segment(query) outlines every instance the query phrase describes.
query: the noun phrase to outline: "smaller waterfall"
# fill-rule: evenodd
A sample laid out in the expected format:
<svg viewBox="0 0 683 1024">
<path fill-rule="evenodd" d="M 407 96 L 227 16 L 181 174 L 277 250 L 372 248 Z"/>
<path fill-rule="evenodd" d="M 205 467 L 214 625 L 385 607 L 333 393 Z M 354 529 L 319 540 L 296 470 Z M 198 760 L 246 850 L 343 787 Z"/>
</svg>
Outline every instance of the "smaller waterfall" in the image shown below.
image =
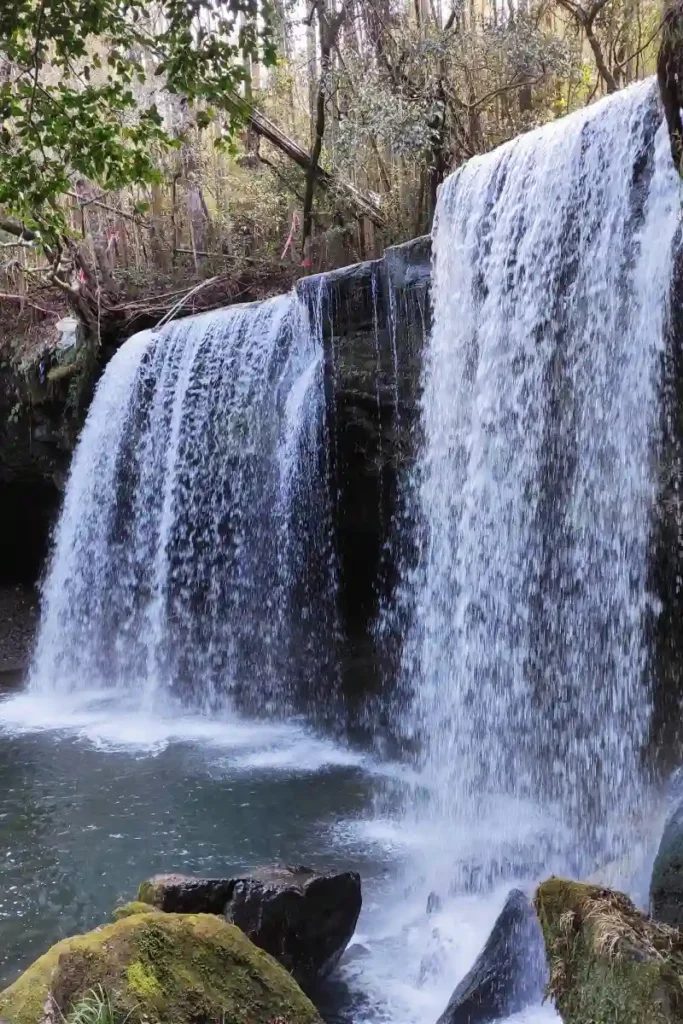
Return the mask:
<svg viewBox="0 0 683 1024">
<path fill-rule="evenodd" d="M 333 656 L 334 622 L 333 570 L 320 429 L 323 417 L 322 352 L 303 306 L 293 295 L 187 318 L 156 332 L 145 332 L 130 339 L 112 359 L 99 386 L 74 459 L 43 597 L 43 615 L 31 676 L 32 688 L 65 691 L 111 688 L 141 697 L 148 706 L 169 695 L 198 708 L 216 707 L 230 694 L 252 710 L 284 705 L 323 678 Z"/>
</svg>

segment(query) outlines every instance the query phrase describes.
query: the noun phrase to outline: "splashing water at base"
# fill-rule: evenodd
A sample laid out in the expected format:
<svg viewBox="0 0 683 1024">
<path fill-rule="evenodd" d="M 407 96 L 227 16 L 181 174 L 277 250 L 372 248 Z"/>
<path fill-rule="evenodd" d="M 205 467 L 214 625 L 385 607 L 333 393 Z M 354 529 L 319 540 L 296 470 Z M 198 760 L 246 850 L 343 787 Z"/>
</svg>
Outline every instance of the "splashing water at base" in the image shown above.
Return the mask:
<svg viewBox="0 0 683 1024">
<path fill-rule="evenodd" d="M 438 834 L 371 819 L 372 793 L 383 779 L 407 780 L 406 771 L 315 735 L 304 723 L 255 720 L 229 713 L 205 717 L 167 703 L 165 714 L 143 714 L 135 698 L 112 691 L 46 695 L 28 692 L 0 702 L 0 761 L 5 785 L 0 796 L 0 836 L 10 822 L 6 846 L 8 857 L 0 867 L 0 985 L 16 975 L 19 958 L 23 966 L 63 935 L 94 927 L 107 919 L 115 902 L 129 900 L 141 878 L 166 869 L 209 875 L 275 861 L 359 869 L 363 879 L 364 907 L 358 931 L 326 996 L 325 1019 L 332 1024 L 435 1024 L 455 985 L 481 949 L 506 896 L 507 886 L 494 886 L 489 894 L 454 895 L 427 915 L 428 879 L 410 887 L 406 881 L 430 866 L 439 843 Z M 515 1021 L 540 1024 L 556 1019 L 548 1006 L 539 1014 L 515 1017 Z M 462 857 L 471 855 L 464 842 Z"/>
</svg>

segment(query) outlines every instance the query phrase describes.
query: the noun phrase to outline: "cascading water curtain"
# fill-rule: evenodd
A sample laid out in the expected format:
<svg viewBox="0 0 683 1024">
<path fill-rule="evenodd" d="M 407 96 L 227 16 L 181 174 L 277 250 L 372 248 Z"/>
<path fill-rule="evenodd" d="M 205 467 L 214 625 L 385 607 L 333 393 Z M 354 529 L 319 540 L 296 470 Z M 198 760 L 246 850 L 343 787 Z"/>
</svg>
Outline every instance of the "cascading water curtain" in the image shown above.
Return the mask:
<svg viewBox="0 0 683 1024">
<path fill-rule="evenodd" d="M 334 582 L 330 575 L 329 507 L 320 453 L 323 404 L 321 348 L 304 309 L 293 295 L 193 317 L 130 339 L 112 359 L 99 386 L 74 459 L 43 597 L 42 619 L 31 678 L 31 686 L 63 692 L 107 689 L 155 704 L 171 696 L 192 707 L 216 708 L 229 696 L 255 711 L 288 706 L 309 683 L 325 681 L 328 633 L 334 626 Z"/>
<path fill-rule="evenodd" d="M 569 841 L 577 872 L 622 852 L 639 809 L 641 786 L 639 764 L 650 712 L 646 630 L 655 603 L 647 588 L 658 441 L 660 372 L 678 194 L 654 86 L 648 81 L 466 163 L 442 187 L 434 231 L 433 326 L 423 378 L 423 451 L 409 483 L 420 540 L 418 565 L 404 570 L 396 611 L 408 622 L 400 673 L 412 696 L 403 712 L 405 730 L 417 735 L 422 753 L 423 797 L 410 800 L 410 812 L 474 829 L 495 803 L 499 835 L 532 805 L 544 809 Z"/>
</svg>

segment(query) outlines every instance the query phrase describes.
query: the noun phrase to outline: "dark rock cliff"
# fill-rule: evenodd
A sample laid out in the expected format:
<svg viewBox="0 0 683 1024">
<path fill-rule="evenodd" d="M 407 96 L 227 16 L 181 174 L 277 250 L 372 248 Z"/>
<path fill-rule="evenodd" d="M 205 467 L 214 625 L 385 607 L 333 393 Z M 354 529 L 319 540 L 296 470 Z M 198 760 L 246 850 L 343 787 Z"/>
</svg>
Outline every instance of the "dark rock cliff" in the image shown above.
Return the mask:
<svg viewBox="0 0 683 1024">
<path fill-rule="evenodd" d="M 429 291 L 431 264 L 431 239 L 426 236 L 387 250 L 384 258 L 301 280 L 297 289 L 321 324 L 324 341 L 332 490 L 335 513 L 336 550 L 339 558 L 341 618 L 344 649 L 342 660 L 343 687 L 352 717 L 355 697 L 364 700 L 382 684 L 381 658 L 373 634 L 381 597 L 390 591 L 394 575 L 391 553 L 392 525 L 399 498 L 399 481 L 414 458 L 417 441 L 419 389 L 423 345 L 430 318 Z"/>
<path fill-rule="evenodd" d="M 667 337 L 662 359 L 662 393 L 660 447 L 656 455 L 658 466 L 657 480 L 658 494 L 654 519 L 650 587 L 658 602 L 652 609 L 650 674 L 653 681 L 652 745 L 658 752 L 663 775 L 678 765 L 683 744 L 683 725 L 680 712 L 683 698 L 683 521 L 683 233 L 679 231 L 675 244 Z"/>
</svg>

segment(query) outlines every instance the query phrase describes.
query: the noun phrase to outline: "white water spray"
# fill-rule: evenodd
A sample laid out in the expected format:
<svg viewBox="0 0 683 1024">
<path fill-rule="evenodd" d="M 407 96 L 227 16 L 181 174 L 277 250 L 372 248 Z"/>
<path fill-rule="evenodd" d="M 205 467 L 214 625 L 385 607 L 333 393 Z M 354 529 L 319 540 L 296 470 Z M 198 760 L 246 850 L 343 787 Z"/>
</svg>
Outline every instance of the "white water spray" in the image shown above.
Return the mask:
<svg viewBox="0 0 683 1024">
<path fill-rule="evenodd" d="M 612 884 L 633 890 L 638 865 L 617 859 L 634 850 L 645 800 L 641 762 L 650 716 L 648 628 L 658 610 L 649 582 L 661 409 L 661 371 L 679 193 L 653 83 L 648 81 L 466 163 L 441 188 L 433 240 L 432 326 L 423 373 L 422 450 L 405 488 L 419 553 L 404 564 L 396 604 L 381 624 L 391 635 L 404 630 L 400 680 L 402 730 L 418 750 L 415 779 L 390 785 L 382 831 L 395 835 L 406 887 L 369 945 L 359 985 L 385 1003 L 385 1020 L 434 1020 L 480 950 L 507 893 L 514 885 L 528 889 L 552 872 L 582 876 L 611 861 Z M 552 1007 L 527 1011 L 524 1019 L 555 1019 Z"/>
<path fill-rule="evenodd" d="M 434 324 L 424 374 L 424 451 L 412 483 L 424 532 L 419 565 L 403 579 L 402 598 L 410 607 L 410 627 L 404 645 L 403 674 L 414 696 L 405 710 L 405 726 L 423 742 L 423 799 L 409 799 L 410 813 L 474 832 L 494 809 L 501 839 L 484 857 L 503 868 L 524 807 L 541 806 L 547 821 L 535 852 L 517 851 L 533 872 L 551 849 L 561 848 L 566 870 L 580 871 L 624 853 L 641 801 L 640 757 L 649 722 L 647 624 L 657 607 L 647 585 L 660 411 L 659 384 L 678 193 L 663 128 L 654 140 L 660 114 L 650 81 L 466 163 L 442 188 L 434 236 Z"/>
</svg>

